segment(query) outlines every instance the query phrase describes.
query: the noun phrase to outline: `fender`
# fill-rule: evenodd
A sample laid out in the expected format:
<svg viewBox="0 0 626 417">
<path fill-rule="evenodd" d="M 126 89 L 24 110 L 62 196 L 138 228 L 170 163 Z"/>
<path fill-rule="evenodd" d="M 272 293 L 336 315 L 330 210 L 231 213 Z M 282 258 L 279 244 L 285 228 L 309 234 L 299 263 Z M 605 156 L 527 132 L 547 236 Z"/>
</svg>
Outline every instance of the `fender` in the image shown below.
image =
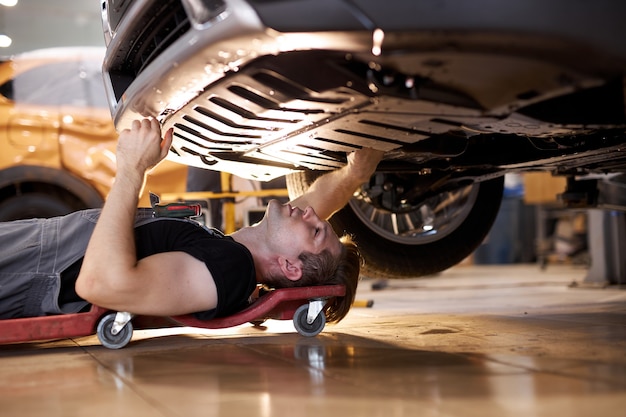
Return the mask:
<svg viewBox="0 0 626 417">
<path fill-rule="evenodd" d="M 89 207 L 100 207 L 104 204 L 104 199 L 95 188 L 85 181 L 66 171 L 48 167 L 25 165 L 21 165 L 8 168 L 4 170 L 0 171 L 0 190 L 17 183 L 34 182 L 57 186 L 71 193 L 81 200 Z"/>
</svg>

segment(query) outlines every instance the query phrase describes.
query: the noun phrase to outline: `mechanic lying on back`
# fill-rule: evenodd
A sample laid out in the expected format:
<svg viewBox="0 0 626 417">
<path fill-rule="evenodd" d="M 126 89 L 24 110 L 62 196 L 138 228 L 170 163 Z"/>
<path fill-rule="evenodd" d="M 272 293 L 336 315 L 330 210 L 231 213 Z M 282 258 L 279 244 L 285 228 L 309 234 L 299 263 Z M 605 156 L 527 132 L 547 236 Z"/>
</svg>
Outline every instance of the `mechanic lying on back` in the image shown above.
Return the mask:
<svg viewBox="0 0 626 417">
<path fill-rule="evenodd" d="M 117 149 L 117 175 L 103 209 L 85 210 L 50 219 L 32 219 L 1 223 L 2 248 L 0 252 L 0 318 L 27 317 L 84 311 L 90 303 L 109 309 L 147 315 L 169 316 L 193 313 L 201 319 L 232 315 L 246 306 L 258 283 L 273 287 L 345 284 L 347 293 L 328 307 L 326 314 L 329 321 L 339 321 L 346 315 L 354 299 L 361 261 L 355 246 L 346 236 L 339 239 L 325 220 L 347 203 L 355 189 L 370 178 L 382 156 L 380 151 L 363 149 L 351 154 L 345 167 L 322 176 L 303 195 L 284 205 L 270 200 L 264 217 L 258 224 L 241 229 L 228 236 L 209 231 L 196 223 L 182 219 L 142 217 L 137 210 L 138 197 L 143 186 L 146 171 L 166 157 L 172 141 L 171 129 L 162 139 L 159 123 L 151 118 L 132 122 L 132 127 L 120 133 Z"/>
</svg>

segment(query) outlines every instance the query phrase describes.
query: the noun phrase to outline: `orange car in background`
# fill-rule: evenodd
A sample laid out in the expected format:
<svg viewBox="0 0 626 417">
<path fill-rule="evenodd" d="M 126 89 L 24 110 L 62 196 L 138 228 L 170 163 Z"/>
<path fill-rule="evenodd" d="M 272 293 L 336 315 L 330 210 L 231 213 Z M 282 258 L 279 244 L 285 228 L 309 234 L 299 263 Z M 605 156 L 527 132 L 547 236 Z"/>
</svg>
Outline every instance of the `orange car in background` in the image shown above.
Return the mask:
<svg viewBox="0 0 626 417">
<path fill-rule="evenodd" d="M 101 206 L 110 189 L 115 173 L 115 151 L 117 136 L 106 99 L 101 72 L 104 48 L 58 48 L 36 51 L 15 56 L 0 61 L 0 221 L 34 217 L 49 217 L 64 214 L 78 209 Z M 140 201 L 141 206 L 149 205 L 148 191 L 157 193 L 184 192 L 187 169 L 185 165 L 164 161 L 149 174 L 146 190 Z"/>
</svg>

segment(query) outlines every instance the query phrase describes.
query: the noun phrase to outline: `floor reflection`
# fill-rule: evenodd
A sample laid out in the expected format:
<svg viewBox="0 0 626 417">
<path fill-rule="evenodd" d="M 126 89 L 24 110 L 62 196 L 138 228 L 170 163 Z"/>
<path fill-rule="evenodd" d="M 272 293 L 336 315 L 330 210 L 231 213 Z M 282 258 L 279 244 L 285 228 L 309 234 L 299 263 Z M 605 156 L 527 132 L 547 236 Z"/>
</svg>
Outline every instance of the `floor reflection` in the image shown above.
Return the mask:
<svg viewBox="0 0 626 417">
<path fill-rule="evenodd" d="M 188 330 L 136 332 L 132 342 L 121 351 L 102 348 L 95 337 L 53 342 L 0 346 L 0 415 L 27 417 L 80 415 L 128 417 L 146 416 L 183 417 L 200 416 L 292 417 L 327 415 L 371 416 L 524 417 L 552 415 L 622 417 L 626 404 L 626 293 L 573 291 L 566 286 L 522 285 L 516 291 L 514 284 L 489 287 L 481 269 L 475 276 L 421 281 L 418 289 L 364 294 L 376 298 L 377 309 L 354 310 L 339 326 L 329 326 L 315 338 L 300 337 L 287 322 L 268 322 L 266 332 L 249 326 L 217 332 Z M 541 280 L 538 276 L 526 273 L 516 281 Z"/>
</svg>

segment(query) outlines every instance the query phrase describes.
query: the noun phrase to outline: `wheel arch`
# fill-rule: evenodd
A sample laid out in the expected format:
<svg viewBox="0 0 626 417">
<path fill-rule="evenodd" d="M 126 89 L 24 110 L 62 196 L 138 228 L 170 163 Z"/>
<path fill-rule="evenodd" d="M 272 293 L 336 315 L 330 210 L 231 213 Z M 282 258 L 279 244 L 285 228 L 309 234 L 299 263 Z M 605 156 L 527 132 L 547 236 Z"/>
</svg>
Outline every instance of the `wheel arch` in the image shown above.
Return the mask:
<svg viewBox="0 0 626 417">
<path fill-rule="evenodd" d="M 0 171 L 0 201 L 17 194 L 20 187 L 24 184 L 55 188 L 73 196 L 81 201 L 88 207 L 101 207 L 104 202 L 104 198 L 94 187 L 84 180 L 64 170 L 48 167 L 28 165 L 21 165 L 8 168 Z"/>
</svg>

